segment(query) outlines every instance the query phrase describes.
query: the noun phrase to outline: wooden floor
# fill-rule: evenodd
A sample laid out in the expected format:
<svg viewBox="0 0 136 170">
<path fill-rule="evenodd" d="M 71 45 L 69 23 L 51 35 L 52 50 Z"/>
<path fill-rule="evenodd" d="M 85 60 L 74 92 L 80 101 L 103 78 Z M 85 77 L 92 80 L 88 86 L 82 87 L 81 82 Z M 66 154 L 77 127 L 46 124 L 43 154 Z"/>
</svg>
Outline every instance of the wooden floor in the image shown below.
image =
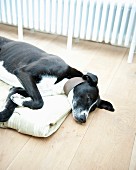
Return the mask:
<svg viewBox="0 0 136 170">
<path fill-rule="evenodd" d="M 136 54 L 132 64 L 127 64 L 128 49 L 108 45 L 85 41 L 75 42 L 73 43 L 73 47 L 71 51 L 66 51 L 66 38 L 61 36 L 38 33 L 33 33 L 28 30 L 24 32 L 24 40 L 41 48 L 50 53 L 58 55 L 66 60 L 71 65 L 83 71 L 89 71 L 96 74 L 99 78 L 99 86 L 101 98 L 106 99 L 112 102 L 116 110 L 114 113 L 103 110 L 96 110 L 90 115 L 87 123 L 83 125 L 77 124 L 73 119 L 71 113 L 57 132 L 49 138 L 37 138 L 21 134 L 11 129 L 0 129 L 0 170 L 136 170 Z M 0 25 L 0 36 L 4 36 L 13 39 L 17 39 L 17 28 Z"/>
</svg>

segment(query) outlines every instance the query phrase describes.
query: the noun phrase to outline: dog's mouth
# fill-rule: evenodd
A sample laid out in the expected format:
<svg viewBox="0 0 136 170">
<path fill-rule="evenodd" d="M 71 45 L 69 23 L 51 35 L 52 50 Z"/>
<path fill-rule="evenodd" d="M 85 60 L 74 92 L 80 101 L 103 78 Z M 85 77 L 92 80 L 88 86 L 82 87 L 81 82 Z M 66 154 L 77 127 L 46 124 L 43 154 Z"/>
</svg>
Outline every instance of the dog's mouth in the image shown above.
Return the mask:
<svg viewBox="0 0 136 170">
<path fill-rule="evenodd" d="M 78 123 L 83 124 L 81 123 L 86 123 L 88 115 L 88 113 L 83 113 L 85 112 L 81 113 L 80 111 L 79 115 L 77 112 L 77 114 L 73 112 L 75 111 L 72 111 L 72 113 L 74 120 Z"/>
<path fill-rule="evenodd" d="M 74 110 L 73 108 L 72 113 L 73 117 L 75 120 L 77 122 L 83 124 L 81 123 L 86 123 L 88 117 L 90 112 L 94 110 L 95 110 L 96 107 L 99 100 L 98 98 L 96 101 L 92 103 L 92 104 L 89 108 L 88 110 L 84 110 L 80 111 L 82 109 L 76 109 Z"/>
</svg>

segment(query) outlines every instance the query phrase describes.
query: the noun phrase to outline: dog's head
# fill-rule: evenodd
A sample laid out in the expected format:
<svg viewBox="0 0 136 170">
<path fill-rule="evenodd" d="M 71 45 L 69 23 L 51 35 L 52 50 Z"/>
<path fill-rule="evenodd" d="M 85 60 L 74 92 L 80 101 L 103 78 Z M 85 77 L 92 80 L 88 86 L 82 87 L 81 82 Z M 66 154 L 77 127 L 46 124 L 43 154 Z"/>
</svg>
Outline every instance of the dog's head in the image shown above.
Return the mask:
<svg viewBox="0 0 136 170">
<path fill-rule="evenodd" d="M 71 82 L 67 85 L 66 86 L 68 86 L 68 89 L 66 88 L 65 92 L 67 93 L 72 109 L 72 113 L 75 120 L 80 123 L 85 123 L 87 119 L 90 112 L 95 110 L 97 108 L 105 109 L 110 111 L 114 111 L 114 109 L 111 103 L 100 99 L 98 85 L 97 87 L 98 80 L 97 76 L 94 75 L 90 73 L 87 73 L 85 76 L 84 74 L 82 78 L 77 77 L 70 80 Z M 69 84 L 72 84 L 72 87 L 69 88 Z"/>
</svg>

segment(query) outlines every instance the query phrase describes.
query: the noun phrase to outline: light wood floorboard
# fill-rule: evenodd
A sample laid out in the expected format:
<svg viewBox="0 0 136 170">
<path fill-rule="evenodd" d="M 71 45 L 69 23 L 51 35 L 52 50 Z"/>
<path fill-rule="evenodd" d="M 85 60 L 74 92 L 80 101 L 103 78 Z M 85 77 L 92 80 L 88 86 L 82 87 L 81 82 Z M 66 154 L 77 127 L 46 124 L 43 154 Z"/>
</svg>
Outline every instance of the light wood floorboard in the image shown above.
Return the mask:
<svg viewBox="0 0 136 170">
<path fill-rule="evenodd" d="M 71 65 L 83 71 L 89 71 L 98 75 L 100 94 L 101 98 L 112 102 L 115 108 L 115 112 L 113 113 L 103 110 L 98 109 L 91 113 L 86 124 L 82 125 L 76 123 L 73 119 L 71 113 L 57 132 L 53 135 L 47 138 L 37 138 L 21 134 L 11 129 L 0 129 L 0 170 L 77 170 L 135 170 L 136 165 L 135 160 L 136 147 L 135 146 L 136 122 L 136 55 L 134 58 L 134 62 L 131 64 L 127 64 L 128 49 L 105 44 L 86 41 L 81 40 L 79 43 L 73 42 L 73 47 L 71 51 L 66 50 L 66 37 L 48 34 L 38 33 L 33 33 L 28 30 L 24 30 L 24 41 L 33 44 L 46 51 L 60 56 Z M 2 25 L 0 25 L 0 36 L 4 36 L 13 39 L 17 39 L 17 29 L 13 27 Z"/>
</svg>

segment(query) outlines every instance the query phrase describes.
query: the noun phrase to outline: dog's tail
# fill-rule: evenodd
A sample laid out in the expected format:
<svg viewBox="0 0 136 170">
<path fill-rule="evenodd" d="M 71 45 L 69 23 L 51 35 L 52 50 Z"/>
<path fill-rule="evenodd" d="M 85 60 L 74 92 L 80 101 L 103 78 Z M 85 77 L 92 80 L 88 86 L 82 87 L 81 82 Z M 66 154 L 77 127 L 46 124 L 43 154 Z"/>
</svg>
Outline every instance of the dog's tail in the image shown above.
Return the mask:
<svg viewBox="0 0 136 170">
<path fill-rule="evenodd" d="M 10 98 L 12 94 L 13 93 L 9 93 L 8 98 L 7 96 L 6 104 L 4 110 L 0 112 L 0 122 L 4 122 L 8 121 L 8 120 L 12 115 L 14 111 L 17 106 L 18 105 L 14 103 Z"/>
</svg>

